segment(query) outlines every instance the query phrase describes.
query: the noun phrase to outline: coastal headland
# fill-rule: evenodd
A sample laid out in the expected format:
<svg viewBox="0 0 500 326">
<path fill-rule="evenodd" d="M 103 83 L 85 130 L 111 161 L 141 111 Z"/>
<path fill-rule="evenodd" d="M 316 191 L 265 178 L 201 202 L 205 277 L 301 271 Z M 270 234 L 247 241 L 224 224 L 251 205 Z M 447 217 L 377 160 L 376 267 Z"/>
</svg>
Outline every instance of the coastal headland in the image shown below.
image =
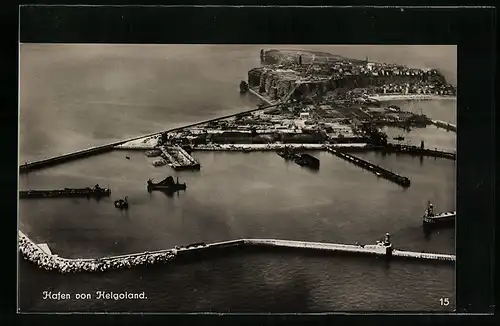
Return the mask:
<svg viewBox="0 0 500 326">
<path fill-rule="evenodd" d="M 257 108 L 164 131 L 83 150 L 61 156 L 24 164 L 18 168 L 21 173 L 117 149 L 133 149 L 147 151 L 146 156 L 158 158 L 152 162 L 155 166 L 168 165 L 175 169 L 194 167 L 199 170 L 204 165 L 191 155 L 197 151 L 275 151 L 286 159 L 293 159 L 299 164 L 308 165 L 305 161 L 298 160 L 302 152 L 312 150 L 325 150 L 408 188 L 411 180 L 394 172 L 346 153 L 377 150 L 421 156 L 431 156 L 455 160 L 455 154 L 440 150 L 427 148 L 423 140 L 418 146 L 401 143 L 404 139 L 390 139 L 380 127 L 388 126 L 408 130 L 434 125 L 456 131 L 456 126 L 405 110 L 393 105 L 383 105 L 386 100 L 456 99 L 456 89 L 436 70 L 426 70 L 364 60 L 353 60 L 326 53 L 273 50 L 261 51 L 261 66 L 249 70 L 246 80 L 240 82 L 241 96 L 256 96 L 263 102 Z M 47 246 L 37 245 L 19 230 L 19 249 L 23 257 L 45 269 L 63 272 L 98 271 L 171 261 L 181 254 L 208 251 L 217 248 L 241 246 L 275 247 L 339 252 L 431 260 L 455 261 L 455 257 L 451 255 L 401 251 L 379 245 L 348 245 L 269 239 L 243 239 L 211 244 L 200 243 L 172 249 L 96 259 L 68 259 L 52 254 Z"/>
</svg>

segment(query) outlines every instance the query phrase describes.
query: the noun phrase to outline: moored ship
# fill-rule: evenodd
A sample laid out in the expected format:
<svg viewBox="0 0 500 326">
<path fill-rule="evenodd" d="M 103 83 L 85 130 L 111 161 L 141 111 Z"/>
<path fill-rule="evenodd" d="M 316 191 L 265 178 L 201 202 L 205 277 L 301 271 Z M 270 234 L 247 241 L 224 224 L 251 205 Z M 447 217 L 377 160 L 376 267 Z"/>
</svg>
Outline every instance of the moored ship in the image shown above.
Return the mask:
<svg viewBox="0 0 500 326">
<path fill-rule="evenodd" d="M 428 206 L 423 216 L 423 224 L 424 226 L 447 225 L 454 225 L 456 216 L 456 212 L 454 211 L 445 212 L 439 213 L 438 214 L 434 213 L 434 209 L 432 203 L 430 202 L 429 201 Z"/>
<path fill-rule="evenodd" d="M 165 179 L 157 183 L 153 183 L 152 179 L 148 180 L 147 184 L 147 188 L 148 192 L 150 192 L 154 190 L 157 190 L 169 192 L 173 192 L 181 190 L 185 190 L 187 188 L 186 183 L 179 183 L 178 179 L 178 177 L 176 183 L 171 175 Z"/>
<path fill-rule="evenodd" d="M 315 157 L 309 154 L 305 153 L 300 153 L 302 154 L 296 154 L 294 159 L 297 164 L 308 167 L 312 169 L 319 169 L 320 161 Z"/>
<path fill-rule="evenodd" d="M 46 198 L 69 197 L 95 197 L 99 198 L 101 197 L 110 196 L 111 192 L 110 188 L 102 188 L 97 184 L 92 188 L 88 187 L 84 188 L 68 188 L 52 190 L 35 190 L 19 191 L 19 198 L 23 199 L 32 198 Z"/>
</svg>

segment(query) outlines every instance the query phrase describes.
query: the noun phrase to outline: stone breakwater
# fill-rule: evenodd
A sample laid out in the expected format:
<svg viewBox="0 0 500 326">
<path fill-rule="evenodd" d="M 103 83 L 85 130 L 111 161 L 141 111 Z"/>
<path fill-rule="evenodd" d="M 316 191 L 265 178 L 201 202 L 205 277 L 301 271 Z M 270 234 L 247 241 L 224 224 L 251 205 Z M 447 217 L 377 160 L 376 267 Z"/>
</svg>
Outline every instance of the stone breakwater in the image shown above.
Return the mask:
<svg viewBox="0 0 500 326">
<path fill-rule="evenodd" d="M 140 265 L 149 265 L 168 262 L 172 260 L 176 257 L 176 251 L 170 250 L 154 252 L 151 253 L 147 252 L 143 253 L 119 256 L 93 259 L 70 259 L 59 257 L 56 255 L 49 255 L 25 235 L 19 231 L 18 243 L 20 252 L 25 259 L 35 264 L 40 268 L 47 270 L 56 271 L 63 273 L 94 272 L 103 272 L 108 270 L 124 268 L 129 268 Z"/>
</svg>

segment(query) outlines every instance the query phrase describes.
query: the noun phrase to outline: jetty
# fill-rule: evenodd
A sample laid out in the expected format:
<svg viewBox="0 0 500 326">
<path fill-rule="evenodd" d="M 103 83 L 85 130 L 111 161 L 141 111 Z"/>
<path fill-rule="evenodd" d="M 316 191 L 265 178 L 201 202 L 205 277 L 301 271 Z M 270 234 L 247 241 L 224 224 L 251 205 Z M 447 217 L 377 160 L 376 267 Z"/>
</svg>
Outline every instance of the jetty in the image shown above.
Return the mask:
<svg viewBox="0 0 500 326">
<path fill-rule="evenodd" d="M 162 146 L 161 148 L 162 152 L 162 156 L 167 162 L 169 166 L 176 170 L 186 170 L 190 169 L 195 170 L 199 170 L 201 167 L 200 163 L 193 157 L 185 151 L 182 147 L 178 146 Z"/>
<path fill-rule="evenodd" d="M 438 120 L 431 120 L 432 124 L 433 124 L 439 128 L 446 129 L 444 130 L 456 132 L 457 130 L 457 126 L 454 124 L 449 123 L 444 121 Z"/>
<path fill-rule="evenodd" d="M 98 198 L 103 197 L 110 196 L 111 192 L 110 188 L 102 188 L 97 185 L 92 188 L 88 187 L 84 188 L 68 188 L 53 190 L 35 190 L 19 191 L 19 199 L 33 199 L 46 198 L 69 197 L 85 197 L 89 198 L 91 197 Z"/>
<path fill-rule="evenodd" d="M 443 158 L 452 160 L 456 160 L 456 153 L 442 151 L 435 149 L 436 150 L 415 146 L 406 145 L 398 144 L 388 144 L 384 146 L 375 146 L 371 148 L 374 150 L 381 151 L 386 153 L 407 154 L 415 156 L 426 156 L 439 158 Z"/>
<path fill-rule="evenodd" d="M 50 271 L 56 271 L 62 273 L 97 272 L 103 272 L 108 270 L 117 269 L 128 268 L 141 265 L 149 265 L 168 262 L 175 258 L 175 251 L 171 250 L 162 250 L 151 252 L 147 252 L 117 256 L 106 257 L 102 258 L 82 259 L 73 259 L 65 258 L 54 255 L 46 244 L 36 244 L 23 233 L 20 229 L 18 232 L 18 245 L 19 251 L 23 258 L 35 264 L 40 268 Z"/>
<path fill-rule="evenodd" d="M 208 244 L 202 242 L 181 246 L 176 246 L 172 249 L 154 251 L 97 258 L 64 258 L 52 253 L 48 245 L 35 243 L 20 230 L 18 230 L 18 250 L 25 259 L 35 264 L 40 268 L 66 273 L 91 272 L 102 272 L 112 269 L 129 268 L 135 266 L 169 262 L 181 255 L 185 256 L 189 254 L 208 252 L 216 250 L 224 250 L 237 247 L 269 248 L 302 249 L 314 251 L 383 257 L 387 259 L 400 258 L 429 261 L 455 262 L 455 255 L 434 253 L 416 252 L 395 249 L 390 240 L 390 235 L 386 233 L 385 238 L 374 245 L 367 245 L 357 244 L 353 245 L 317 242 L 271 239 L 243 239 L 224 241 Z"/>
<path fill-rule="evenodd" d="M 326 149 L 331 153 L 349 162 L 375 174 L 379 177 L 381 177 L 393 182 L 405 188 L 409 187 L 411 183 L 409 178 L 402 176 L 362 159 L 347 153 L 338 150 L 330 147 Z"/>
<path fill-rule="evenodd" d="M 34 170 L 40 169 L 59 164 L 68 162 L 74 160 L 89 157 L 95 155 L 109 152 L 115 149 L 116 147 L 126 143 L 148 137 L 153 137 L 162 133 L 160 132 L 157 132 L 149 134 L 135 137 L 98 146 L 94 146 L 84 149 L 61 155 L 45 159 L 35 161 L 31 162 L 27 162 L 19 166 L 19 173 L 25 173 Z"/>
<path fill-rule="evenodd" d="M 148 134 L 101 145 L 95 146 L 49 158 L 24 163 L 19 166 L 19 172 L 24 173 L 64 163 L 75 160 L 109 152 L 115 150 L 123 149 L 124 150 L 130 150 L 134 149 L 141 150 L 150 150 L 157 149 L 156 146 L 143 145 L 141 146 L 127 146 L 125 144 L 147 138 L 159 136 L 164 133 L 174 132 L 201 125 L 237 116 L 243 113 L 248 113 L 260 111 L 279 105 L 281 103 L 274 103 L 266 100 L 266 102 L 271 104 L 247 110 L 215 118 L 208 119 L 190 124 L 177 127 L 162 131 L 155 132 Z"/>
<path fill-rule="evenodd" d="M 244 243 L 249 245 L 271 247 L 299 248 L 304 249 L 334 252 L 341 253 L 362 254 L 382 257 L 391 257 L 417 259 L 448 261 L 455 262 L 455 255 L 446 254 L 415 252 L 399 250 L 394 249 L 391 243 L 381 243 L 373 245 L 352 245 L 328 243 L 285 240 L 269 239 L 244 239 Z"/>
</svg>

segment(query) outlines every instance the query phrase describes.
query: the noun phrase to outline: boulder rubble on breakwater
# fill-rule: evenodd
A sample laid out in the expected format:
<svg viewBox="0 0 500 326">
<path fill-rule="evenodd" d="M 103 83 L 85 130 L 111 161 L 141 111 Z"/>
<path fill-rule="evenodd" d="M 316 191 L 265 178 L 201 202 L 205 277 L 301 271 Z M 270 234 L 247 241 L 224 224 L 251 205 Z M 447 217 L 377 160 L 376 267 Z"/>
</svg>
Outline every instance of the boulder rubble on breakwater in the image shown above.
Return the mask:
<svg viewBox="0 0 500 326">
<path fill-rule="evenodd" d="M 129 268 L 140 265 L 149 265 L 168 262 L 172 260 L 176 257 L 176 252 L 171 250 L 151 253 L 146 252 L 144 253 L 105 258 L 89 259 L 68 259 L 59 257 L 56 255 L 50 255 L 45 252 L 37 245 L 24 235 L 20 233 L 18 242 L 20 252 L 25 259 L 35 264 L 41 269 L 57 271 L 63 273 L 92 272 L 103 272 L 107 270 L 125 268 Z"/>
</svg>

